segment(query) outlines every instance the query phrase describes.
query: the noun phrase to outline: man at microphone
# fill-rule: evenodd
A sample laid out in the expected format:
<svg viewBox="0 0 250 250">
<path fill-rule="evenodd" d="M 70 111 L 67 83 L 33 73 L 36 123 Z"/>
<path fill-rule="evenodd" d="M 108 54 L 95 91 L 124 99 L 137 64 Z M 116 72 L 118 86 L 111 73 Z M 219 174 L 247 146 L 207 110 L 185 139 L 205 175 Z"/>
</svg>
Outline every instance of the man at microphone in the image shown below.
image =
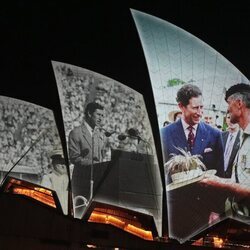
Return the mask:
<svg viewBox="0 0 250 250">
<path fill-rule="evenodd" d="M 103 122 L 104 112 L 104 108 L 99 103 L 93 102 L 89 102 L 86 106 L 84 113 L 84 120 L 81 126 L 75 128 L 70 132 L 68 140 L 69 158 L 70 161 L 74 166 L 72 177 L 72 189 L 74 197 L 80 195 L 85 197 L 88 199 L 90 196 L 90 181 L 92 177 L 91 174 L 91 168 L 93 168 L 93 164 L 95 164 L 103 161 L 104 153 L 104 135 L 101 128 Z"/>
</svg>

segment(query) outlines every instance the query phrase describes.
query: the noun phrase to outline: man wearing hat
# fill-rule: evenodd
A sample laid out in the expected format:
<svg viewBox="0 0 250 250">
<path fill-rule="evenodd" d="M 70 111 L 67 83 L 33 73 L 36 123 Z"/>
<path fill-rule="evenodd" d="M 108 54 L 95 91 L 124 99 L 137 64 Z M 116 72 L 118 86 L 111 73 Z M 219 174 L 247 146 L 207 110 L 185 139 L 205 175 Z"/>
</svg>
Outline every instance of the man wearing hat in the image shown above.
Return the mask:
<svg viewBox="0 0 250 250">
<path fill-rule="evenodd" d="M 50 156 L 51 160 L 51 173 L 44 175 L 41 182 L 41 186 L 43 186 L 52 189 L 52 190 L 56 191 L 58 197 L 64 213 L 66 214 L 67 213 L 68 205 L 68 189 L 69 179 L 62 149 L 60 148 L 61 149 L 56 149 L 52 151 Z"/>
<path fill-rule="evenodd" d="M 230 195 L 226 205 L 226 209 L 231 211 L 232 215 L 243 221 L 250 223 L 250 84 L 239 83 L 230 87 L 226 92 L 225 99 L 228 104 L 228 111 L 230 115 L 230 123 L 238 123 L 242 131 L 241 132 L 239 150 L 235 158 L 232 173 L 231 179 L 224 179 L 220 178 L 212 179 L 208 178 L 201 181 L 200 183 L 212 187 L 217 188 L 218 191 L 221 191 L 221 197 Z"/>
</svg>

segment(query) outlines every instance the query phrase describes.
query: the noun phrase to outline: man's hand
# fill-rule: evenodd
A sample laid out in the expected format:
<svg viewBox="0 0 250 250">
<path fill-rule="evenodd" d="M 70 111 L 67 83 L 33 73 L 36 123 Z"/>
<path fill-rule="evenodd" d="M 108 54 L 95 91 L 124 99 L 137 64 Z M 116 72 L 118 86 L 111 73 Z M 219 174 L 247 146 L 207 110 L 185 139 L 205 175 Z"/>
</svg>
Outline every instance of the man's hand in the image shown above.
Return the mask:
<svg viewBox="0 0 250 250">
<path fill-rule="evenodd" d="M 199 180 L 199 185 L 200 185 L 206 188 L 211 188 L 215 189 L 220 192 L 237 197 L 239 199 L 246 198 L 247 196 L 249 200 L 250 196 L 250 188 L 234 182 L 230 179 L 221 178 L 216 176 L 211 177 L 205 178 L 200 181 Z"/>
<path fill-rule="evenodd" d="M 203 186 L 207 187 L 220 188 L 227 188 L 228 184 L 229 185 L 235 184 L 229 179 L 221 178 L 217 176 L 212 176 L 210 177 L 206 177 L 204 178 L 200 181 L 198 182 Z"/>
</svg>

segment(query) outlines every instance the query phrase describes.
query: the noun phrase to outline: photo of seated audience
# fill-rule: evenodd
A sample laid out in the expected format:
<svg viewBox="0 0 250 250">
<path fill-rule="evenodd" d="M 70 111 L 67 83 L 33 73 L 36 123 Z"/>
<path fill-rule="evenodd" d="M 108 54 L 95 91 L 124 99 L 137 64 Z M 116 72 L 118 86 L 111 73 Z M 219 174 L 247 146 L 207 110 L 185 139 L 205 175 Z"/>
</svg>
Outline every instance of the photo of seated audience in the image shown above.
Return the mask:
<svg viewBox="0 0 250 250">
<path fill-rule="evenodd" d="M 128 129 L 133 128 L 137 129 L 141 137 L 146 141 L 152 144 L 153 140 L 148 119 L 147 114 L 142 96 L 133 90 L 115 81 L 90 71 L 81 69 L 76 67 L 58 63 L 59 64 L 54 63 L 55 72 L 57 76 L 59 87 L 59 92 L 62 97 L 61 102 L 63 113 L 66 137 L 67 139 L 71 130 L 76 127 L 81 125 L 84 118 L 84 110 L 86 105 L 90 102 L 95 102 L 103 106 L 105 110 L 105 115 L 102 127 L 104 131 L 107 131 L 113 133 L 108 139 L 107 147 L 112 148 L 120 147 L 121 144 L 126 144 L 125 149 L 131 151 L 135 150 L 134 143 L 129 140 L 121 143 L 118 137 L 118 135 L 127 133 Z M 105 159 L 109 159 L 108 151 L 106 157 Z M 150 149 L 143 149 L 146 152 Z"/>
<path fill-rule="evenodd" d="M 51 171 L 50 166 L 50 155 L 55 146 L 61 146 L 61 142 L 59 136 L 52 111 L 37 105 L 27 102 L 3 96 L 0 96 L 0 181 L 2 182 L 6 177 L 11 176 L 19 179 L 28 181 L 36 184 L 41 185 L 43 177 Z"/>
</svg>

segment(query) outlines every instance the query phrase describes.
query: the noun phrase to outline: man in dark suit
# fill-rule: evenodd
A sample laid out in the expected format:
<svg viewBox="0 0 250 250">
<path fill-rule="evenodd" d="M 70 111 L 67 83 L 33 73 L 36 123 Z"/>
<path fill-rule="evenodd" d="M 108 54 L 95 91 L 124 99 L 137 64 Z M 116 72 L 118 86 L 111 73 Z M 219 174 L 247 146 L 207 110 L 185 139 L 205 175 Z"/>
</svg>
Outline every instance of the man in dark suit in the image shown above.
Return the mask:
<svg viewBox="0 0 250 250">
<path fill-rule="evenodd" d="M 179 155 L 182 153 L 177 149 L 180 148 L 189 151 L 191 155 L 200 155 L 203 162 L 207 169 L 216 169 L 219 176 L 223 175 L 224 168 L 223 149 L 222 139 L 220 131 L 200 121 L 203 113 L 203 102 L 201 90 L 197 86 L 190 84 L 186 84 L 177 91 L 177 99 L 178 105 L 182 113 L 181 119 L 161 129 L 161 138 L 164 161 L 164 163 L 168 162 L 174 154 Z M 209 222 L 218 218 L 218 213 L 225 205 L 218 203 L 216 195 L 210 193 L 203 188 L 199 188 L 195 182 L 167 192 L 169 231 L 171 237 L 184 241 L 190 237 L 200 232 L 209 226 Z M 172 181 L 167 169 L 166 183 L 170 183 Z M 217 213 L 213 213 L 215 210 Z"/>
<path fill-rule="evenodd" d="M 239 125 L 236 123 L 234 124 L 230 122 L 230 115 L 229 112 L 226 116 L 227 131 L 223 132 L 222 135 L 223 142 L 224 148 L 224 173 L 225 173 L 224 177 L 227 178 L 231 178 L 232 174 L 232 170 L 236 155 L 239 149 L 240 143 L 240 134 Z"/>
<path fill-rule="evenodd" d="M 190 84 L 186 84 L 177 92 L 177 99 L 178 105 L 182 113 L 182 117 L 176 122 L 168 126 L 161 129 L 161 139 L 163 152 L 164 162 L 166 162 L 170 159 L 172 154 L 180 154 L 179 147 L 189 152 L 193 155 L 200 155 L 207 169 L 217 169 L 217 175 L 222 176 L 224 163 L 223 154 L 223 147 L 221 133 L 220 131 L 200 121 L 203 113 L 203 102 L 201 90 L 197 86 Z"/>
<path fill-rule="evenodd" d="M 72 176 L 72 189 L 74 197 L 81 197 L 82 200 L 86 202 L 91 196 L 93 189 L 91 182 L 93 177 L 93 164 L 97 163 L 102 162 L 104 154 L 103 150 L 104 148 L 104 136 L 101 127 L 103 122 L 104 110 L 100 104 L 93 102 L 87 104 L 84 114 L 85 114 L 84 120 L 81 126 L 75 128 L 70 132 L 68 140 L 69 158 L 70 162 L 74 165 Z"/>
</svg>

